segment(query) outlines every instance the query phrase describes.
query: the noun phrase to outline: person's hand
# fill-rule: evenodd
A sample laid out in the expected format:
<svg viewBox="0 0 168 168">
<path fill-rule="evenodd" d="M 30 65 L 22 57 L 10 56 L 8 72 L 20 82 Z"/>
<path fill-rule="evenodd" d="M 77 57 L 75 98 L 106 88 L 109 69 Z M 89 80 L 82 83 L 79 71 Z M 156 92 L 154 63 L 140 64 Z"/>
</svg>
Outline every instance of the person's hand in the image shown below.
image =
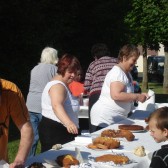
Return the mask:
<svg viewBox="0 0 168 168">
<path fill-rule="evenodd" d="M 15 160 L 14 162 L 9 165 L 9 168 L 25 168 L 24 162 L 23 161 L 19 161 Z"/>
<path fill-rule="evenodd" d="M 68 132 L 72 134 L 78 134 L 78 129 L 74 123 L 72 122 L 66 125 L 66 127 Z"/>
<path fill-rule="evenodd" d="M 145 102 L 148 98 L 149 100 L 149 97 L 147 93 L 140 93 L 142 94 L 138 94 L 137 98 L 137 102 L 138 101 L 142 103 Z"/>
</svg>

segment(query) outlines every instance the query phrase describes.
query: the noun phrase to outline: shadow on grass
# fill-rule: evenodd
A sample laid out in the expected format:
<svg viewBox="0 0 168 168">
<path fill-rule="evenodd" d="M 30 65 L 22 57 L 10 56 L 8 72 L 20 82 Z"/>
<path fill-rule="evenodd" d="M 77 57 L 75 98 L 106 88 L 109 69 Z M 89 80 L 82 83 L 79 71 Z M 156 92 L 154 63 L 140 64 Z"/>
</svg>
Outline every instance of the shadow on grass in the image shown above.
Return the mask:
<svg viewBox="0 0 168 168">
<path fill-rule="evenodd" d="M 168 103 L 168 94 L 156 94 L 155 97 L 155 102 L 158 103 Z"/>
</svg>

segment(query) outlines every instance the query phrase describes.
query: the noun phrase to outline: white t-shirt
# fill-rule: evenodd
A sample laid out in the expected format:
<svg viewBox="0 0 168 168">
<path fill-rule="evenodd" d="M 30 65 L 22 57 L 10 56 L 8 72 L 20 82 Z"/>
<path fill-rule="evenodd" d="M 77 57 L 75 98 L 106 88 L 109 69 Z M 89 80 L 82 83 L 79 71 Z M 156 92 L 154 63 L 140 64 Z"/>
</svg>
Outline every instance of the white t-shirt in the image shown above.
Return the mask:
<svg viewBox="0 0 168 168">
<path fill-rule="evenodd" d="M 55 81 L 48 82 L 44 89 L 43 93 L 42 94 L 42 115 L 45 117 L 58 122 L 61 123 L 61 122 L 57 117 L 52 108 L 51 101 L 49 94 L 49 91 L 52 86 L 58 84 L 58 83 L 63 85 L 66 89 L 67 93 L 67 96 L 64 103 L 64 108 L 66 112 L 69 117 L 75 124 L 79 129 L 79 124 L 78 115 L 75 111 L 76 105 L 77 104 L 73 105 L 73 101 L 74 102 L 71 94 L 69 90 L 63 82 L 57 80 L 53 80 Z"/>
<path fill-rule="evenodd" d="M 133 93 L 134 91 L 133 85 L 132 83 L 132 78 L 130 74 L 128 74 L 131 80 L 131 81 L 130 81 L 125 73 L 120 67 L 116 66 L 114 66 L 107 74 L 105 78 L 105 80 L 103 84 L 100 96 L 98 100 L 93 106 L 91 110 L 91 124 L 96 126 L 105 127 L 109 125 L 113 124 L 122 120 L 126 118 L 128 114 L 131 110 L 133 103 L 134 102 L 127 102 L 115 101 L 111 98 L 110 93 L 110 84 L 117 81 L 122 82 L 125 86 L 125 92 L 129 93 Z"/>
</svg>

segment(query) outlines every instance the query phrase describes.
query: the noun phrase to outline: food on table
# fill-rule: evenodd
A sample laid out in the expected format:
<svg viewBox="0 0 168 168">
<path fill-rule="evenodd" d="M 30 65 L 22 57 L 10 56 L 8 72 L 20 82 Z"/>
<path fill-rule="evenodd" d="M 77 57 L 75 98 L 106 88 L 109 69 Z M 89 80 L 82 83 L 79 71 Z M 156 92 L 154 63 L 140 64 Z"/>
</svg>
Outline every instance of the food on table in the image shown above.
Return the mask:
<svg viewBox="0 0 168 168">
<path fill-rule="evenodd" d="M 91 149 L 97 149 L 99 148 L 95 145 L 91 143 L 91 145 L 90 143 L 87 147 Z"/>
<path fill-rule="evenodd" d="M 105 149 L 103 150 L 108 149 L 112 149 L 119 148 L 120 144 L 121 143 L 117 140 L 110 137 L 98 137 L 94 139 L 92 144 L 89 144 L 87 147 L 91 149 Z"/>
<path fill-rule="evenodd" d="M 124 130 L 136 131 L 139 130 L 144 130 L 144 127 L 139 125 L 130 125 L 122 124 L 124 125 L 119 125 L 118 128 Z"/>
<path fill-rule="evenodd" d="M 60 144 L 56 144 L 52 146 L 52 149 L 57 150 L 58 150 L 62 148 L 62 145 Z"/>
<path fill-rule="evenodd" d="M 56 162 L 57 162 L 59 166 L 66 168 L 70 168 L 71 165 L 79 165 L 79 162 L 73 155 L 69 154 L 64 154 L 66 155 L 61 155 L 57 157 Z"/>
<path fill-rule="evenodd" d="M 103 131 L 102 131 L 101 135 L 102 137 L 106 137 L 119 138 L 119 137 L 123 138 L 123 137 L 127 139 L 129 141 L 133 141 L 135 136 L 134 137 L 133 133 L 128 130 L 116 130 L 108 129 Z"/>
<path fill-rule="evenodd" d="M 140 147 L 136 147 L 134 150 L 134 154 L 140 157 L 146 156 L 145 150 L 144 146 L 138 146 Z"/>
<path fill-rule="evenodd" d="M 46 168 L 43 164 L 38 162 L 36 162 L 32 163 L 32 164 L 27 167 L 29 168 Z"/>
<path fill-rule="evenodd" d="M 129 158 L 126 156 L 118 155 L 110 154 L 106 154 L 95 158 L 95 161 L 98 162 L 110 162 L 111 161 L 115 163 L 116 164 L 127 164 L 129 162 Z"/>
</svg>

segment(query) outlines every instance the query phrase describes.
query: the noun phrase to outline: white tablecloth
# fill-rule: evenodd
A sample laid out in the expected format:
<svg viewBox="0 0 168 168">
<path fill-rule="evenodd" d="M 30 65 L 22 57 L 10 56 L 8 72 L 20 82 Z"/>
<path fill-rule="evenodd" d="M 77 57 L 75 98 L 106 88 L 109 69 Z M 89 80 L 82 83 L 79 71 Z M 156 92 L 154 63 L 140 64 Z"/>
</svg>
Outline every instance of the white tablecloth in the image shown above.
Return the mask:
<svg viewBox="0 0 168 168">
<path fill-rule="evenodd" d="M 149 167 L 150 161 L 148 154 L 151 155 L 152 152 L 160 148 L 162 144 L 163 143 L 156 143 L 150 135 L 150 133 L 146 131 L 141 131 L 143 132 L 136 132 L 134 133 L 135 137 L 134 141 L 130 142 L 123 138 L 120 138 L 121 142 L 120 140 L 121 145 L 119 149 L 109 150 L 104 151 L 102 150 L 94 150 L 86 148 L 87 144 L 85 143 L 81 143 L 73 141 L 70 142 L 66 144 L 64 144 L 62 149 L 57 151 L 55 150 L 50 150 L 32 158 L 28 159 L 26 165 L 29 165 L 34 162 L 41 162 L 49 168 L 53 166 L 46 164 L 44 159 L 55 160 L 57 156 L 62 155 L 60 154 L 65 154 L 69 153 L 75 155 L 75 147 L 79 148 L 83 157 L 86 162 L 88 161 L 88 156 L 93 155 L 91 156 L 96 156 L 114 152 L 115 153 L 122 153 L 127 156 L 132 160 L 135 162 L 130 164 L 129 164 L 121 166 L 121 167 L 126 168 L 145 168 Z M 123 120 L 117 124 L 111 125 L 103 129 L 109 129 L 107 128 L 114 129 L 118 129 L 118 125 L 121 124 L 136 124 L 141 125 L 145 127 L 146 125 L 144 118 L 148 117 L 150 112 L 137 110 L 132 114 L 130 118 Z M 133 150 L 138 146 L 144 146 L 147 154 L 147 156 L 143 157 L 139 157 L 133 154 Z M 99 136 L 102 130 L 100 130 L 96 132 L 90 135 L 90 136 L 94 137 Z M 99 165 L 98 168 L 104 167 Z"/>
</svg>

